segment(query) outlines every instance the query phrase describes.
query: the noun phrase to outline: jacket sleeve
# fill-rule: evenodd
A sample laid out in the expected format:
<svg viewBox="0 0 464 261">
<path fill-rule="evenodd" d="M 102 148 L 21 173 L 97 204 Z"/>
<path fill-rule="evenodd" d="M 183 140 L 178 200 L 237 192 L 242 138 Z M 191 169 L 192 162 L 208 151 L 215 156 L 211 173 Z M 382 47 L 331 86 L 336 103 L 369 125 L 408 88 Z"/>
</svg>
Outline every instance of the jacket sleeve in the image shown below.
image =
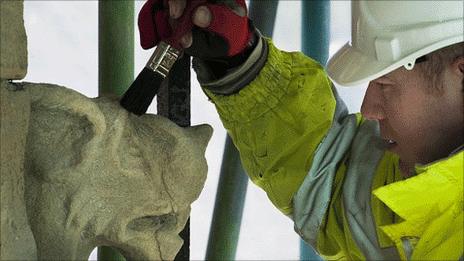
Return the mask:
<svg viewBox="0 0 464 261">
<path fill-rule="evenodd" d="M 262 39 L 258 48 L 261 53 L 251 55 L 252 62 L 248 62 L 241 68 L 237 68 L 231 75 L 236 75 L 226 80 L 220 80 L 215 83 L 201 82 L 204 90 L 215 105 L 225 127 L 239 151 L 245 169 L 251 180 L 265 191 L 272 202 L 281 212 L 289 216 L 293 213 L 292 198 L 307 174 L 313 159 L 314 152 L 331 126 L 334 116 L 336 104 L 331 83 L 323 69 L 318 63 L 299 52 L 286 52 L 278 50 L 271 41 Z M 241 86 L 233 86 L 232 91 L 227 94 L 227 82 L 237 82 L 240 78 Z M 215 84 L 221 91 L 215 93 Z M 257 72 L 250 76 L 250 72 Z"/>
</svg>

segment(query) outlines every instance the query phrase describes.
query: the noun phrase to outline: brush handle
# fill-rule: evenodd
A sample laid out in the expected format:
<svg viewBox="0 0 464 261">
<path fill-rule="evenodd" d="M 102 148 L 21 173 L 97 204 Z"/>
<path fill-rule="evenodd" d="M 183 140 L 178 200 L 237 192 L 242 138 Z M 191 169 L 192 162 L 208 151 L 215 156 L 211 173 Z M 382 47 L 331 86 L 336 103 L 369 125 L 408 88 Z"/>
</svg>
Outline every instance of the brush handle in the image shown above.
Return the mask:
<svg viewBox="0 0 464 261">
<path fill-rule="evenodd" d="M 163 80 L 167 77 L 174 64 L 181 55 L 183 49 L 179 42 L 182 36 L 183 36 L 193 28 L 192 15 L 193 11 L 200 5 L 207 3 L 207 0 L 191 0 L 193 1 L 188 1 L 184 13 L 179 19 L 173 34 L 168 38 L 160 42 L 145 67 L 125 93 L 120 101 L 121 106 L 127 110 L 137 115 L 141 115 L 146 112 L 154 97 L 157 93 Z"/>
<path fill-rule="evenodd" d="M 182 52 L 163 41 L 161 41 L 155 49 L 153 54 L 147 63 L 145 67 L 159 74 L 164 78 L 166 77 L 174 64 L 177 60 Z"/>
<path fill-rule="evenodd" d="M 123 96 L 120 101 L 121 106 L 127 110 L 137 115 L 141 115 L 145 113 L 159 89 L 163 81 L 168 75 L 171 69 L 179 57 L 181 52 L 163 41 L 159 43 L 149 61 Z"/>
<path fill-rule="evenodd" d="M 208 0 L 191 0 L 193 1 L 188 1 L 182 16 L 177 20 L 173 34 L 159 43 L 150 59 L 147 64 L 146 67 L 161 75 L 164 79 L 167 75 L 174 64 L 181 54 L 182 47 L 180 43 L 180 39 L 187 33 L 192 30 L 193 26 L 192 18 L 193 12 L 198 6 L 206 4 Z"/>
</svg>

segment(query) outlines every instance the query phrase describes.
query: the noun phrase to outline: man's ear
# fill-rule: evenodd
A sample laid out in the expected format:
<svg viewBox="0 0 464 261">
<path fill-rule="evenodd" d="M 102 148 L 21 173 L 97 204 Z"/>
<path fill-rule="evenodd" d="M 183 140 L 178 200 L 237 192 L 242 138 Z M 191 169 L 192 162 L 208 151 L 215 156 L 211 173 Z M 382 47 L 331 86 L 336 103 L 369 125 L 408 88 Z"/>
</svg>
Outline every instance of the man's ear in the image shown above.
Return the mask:
<svg viewBox="0 0 464 261">
<path fill-rule="evenodd" d="M 457 73 L 460 77 L 464 77 L 464 55 L 458 57 L 453 61 L 452 66 L 452 70 L 456 75 Z"/>
<path fill-rule="evenodd" d="M 460 91 L 464 92 L 464 55 L 457 57 L 453 62 L 451 66 L 452 70 L 452 72 L 458 76 L 461 80 L 462 90 Z"/>
</svg>

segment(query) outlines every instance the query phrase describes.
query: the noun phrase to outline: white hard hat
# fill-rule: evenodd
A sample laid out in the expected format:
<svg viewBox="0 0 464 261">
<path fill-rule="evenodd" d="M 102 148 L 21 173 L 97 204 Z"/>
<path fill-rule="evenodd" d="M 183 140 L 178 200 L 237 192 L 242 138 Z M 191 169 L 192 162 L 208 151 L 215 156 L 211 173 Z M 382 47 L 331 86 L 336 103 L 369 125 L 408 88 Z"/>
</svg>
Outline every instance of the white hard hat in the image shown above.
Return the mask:
<svg viewBox="0 0 464 261">
<path fill-rule="evenodd" d="M 463 1 L 390 1 L 368 0 L 366 1 L 352 1 L 352 41 L 340 49 L 330 60 L 327 66 L 329 76 L 335 83 L 345 86 L 352 86 L 370 81 L 386 74 L 402 66 L 412 69 L 417 58 L 444 47 L 464 41 Z"/>
</svg>

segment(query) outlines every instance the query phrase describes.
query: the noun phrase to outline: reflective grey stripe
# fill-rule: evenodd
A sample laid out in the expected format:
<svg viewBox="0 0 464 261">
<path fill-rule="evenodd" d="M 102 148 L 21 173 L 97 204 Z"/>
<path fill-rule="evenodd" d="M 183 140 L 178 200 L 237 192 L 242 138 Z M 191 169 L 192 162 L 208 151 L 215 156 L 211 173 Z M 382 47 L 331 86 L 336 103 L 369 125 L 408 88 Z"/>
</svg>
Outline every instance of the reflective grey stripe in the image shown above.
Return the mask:
<svg viewBox="0 0 464 261">
<path fill-rule="evenodd" d="M 307 242 L 316 248 L 316 242 L 319 229 L 331 199 L 331 194 L 333 182 L 338 167 L 338 163 L 342 160 L 349 148 L 356 131 L 356 116 L 352 115 L 345 117 L 348 113 L 345 105 L 336 92 L 332 87 L 336 101 L 336 110 L 333 125 L 317 149 L 309 172 L 293 199 L 293 204 L 294 210 L 293 215 L 293 219 L 295 223 L 295 231 Z M 340 123 L 338 120 L 345 119 Z"/>
<path fill-rule="evenodd" d="M 267 61 L 268 51 L 268 43 L 257 29 L 256 31 L 256 35 L 258 43 L 248 58 L 243 64 L 227 73 L 223 78 L 210 81 L 207 82 L 200 76 L 202 71 L 208 71 L 208 65 L 196 58 L 193 63 L 194 68 L 198 75 L 198 79 L 202 87 L 209 90 L 215 94 L 222 95 L 229 95 L 237 93 L 255 79 Z"/>
<path fill-rule="evenodd" d="M 414 248 L 411 243 L 409 239 L 407 238 L 403 238 L 401 239 L 402 241 L 403 248 L 408 261 L 409 259 L 410 261 Z"/>
<path fill-rule="evenodd" d="M 398 260 L 399 256 L 395 247 L 381 249 L 379 244 L 374 220 L 371 208 L 371 188 L 376 169 L 379 162 L 384 153 L 384 146 L 382 141 L 379 137 L 379 132 L 378 123 L 373 121 L 366 121 L 359 127 L 350 152 L 350 156 L 343 186 L 343 202 L 345 210 L 345 215 L 351 231 L 352 236 L 360 250 L 368 260 Z"/>
<path fill-rule="evenodd" d="M 371 209 L 371 187 L 376 168 L 384 152 L 381 139 L 379 138 L 378 124 L 374 122 L 366 122 L 358 128 L 355 114 L 346 116 L 346 108 L 335 92 L 337 107 L 334 123 L 327 135 L 317 149 L 309 172 L 293 199 L 294 210 L 293 217 L 295 224 L 295 231 L 307 242 L 315 248 L 317 244 L 317 238 L 321 224 L 326 214 L 331 198 L 334 178 L 340 163 L 348 152 L 350 157 L 348 161 L 342 192 L 345 215 L 351 231 L 352 237 L 365 257 L 369 260 L 399 260 L 399 255 L 394 247 L 381 249 L 378 243 L 374 220 Z M 340 124 L 339 119 L 344 119 Z"/>
<path fill-rule="evenodd" d="M 309 172 L 293 199 L 295 229 L 304 240 L 315 247 L 319 228 L 324 218 L 331 199 L 331 193 L 334 178 L 338 168 L 338 163 L 342 161 L 350 146 L 356 130 L 356 115 L 351 115 L 346 117 L 342 124 L 334 124 L 326 137 L 318 148 L 313 160 L 313 163 Z"/>
</svg>

